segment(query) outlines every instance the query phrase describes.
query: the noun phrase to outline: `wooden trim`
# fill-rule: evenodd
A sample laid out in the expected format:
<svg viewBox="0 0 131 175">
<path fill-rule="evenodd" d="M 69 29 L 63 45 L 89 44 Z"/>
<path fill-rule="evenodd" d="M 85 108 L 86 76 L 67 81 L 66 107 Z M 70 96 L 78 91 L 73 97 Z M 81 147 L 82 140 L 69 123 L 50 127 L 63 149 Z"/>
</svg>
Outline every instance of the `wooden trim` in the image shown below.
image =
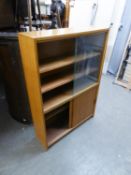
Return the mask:
<svg viewBox="0 0 131 175">
<path fill-rule="evenodd" d="M 106 32 L 110 29 L 108 28 L 103 28 L 103 29 L 96 27 L 89 27 L 84 29 L 82 28 L 83 29 L 78 28 L 74 29 L 70 28 L 57 29 L 45 30 L 40 31 L 26 32 L 25 33 L 23 32 L 19 33 L 19 35 L 23 35 L 33 39 L 37 41 L 36 42 L 40 43 L 43 42 L 59 40 L 70 38 L 75 38 L 81 36 L 94 35 L 99 34 L 105 32 Z"/>
<path fill-rule="evenodd" d="M 43 106 L 41 94 L 40 83 L 39 75 L 38 62 L 38 58 L 36 45 L 35 41 L 34 41 L 31 39 L 21 35 L 19 35 L 19 43 L 21 52 L 22 60 L 23 67 L 24 73 L 29 99 L 32 115 L 37 136 L 46 149 L 47 149 L 46 134 L 45 124 L 43 110 Z"/>
</svg>

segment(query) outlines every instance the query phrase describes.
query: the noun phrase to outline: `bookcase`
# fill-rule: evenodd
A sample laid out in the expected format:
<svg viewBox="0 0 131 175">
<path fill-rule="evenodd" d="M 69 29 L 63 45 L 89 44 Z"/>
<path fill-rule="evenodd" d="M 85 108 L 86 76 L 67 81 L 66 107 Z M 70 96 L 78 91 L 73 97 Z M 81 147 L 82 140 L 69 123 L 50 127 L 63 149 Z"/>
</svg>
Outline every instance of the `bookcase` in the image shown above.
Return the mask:
<svg viewBox="0 0 131 175">
<path fill-rule="evenodd" d="M 100 81 L 108 37 L 108 28 L 69 29 L 63 29 L 47 30 L 23 33 L 19 33 L 19 42 L 21 53 L 25 79 L 31 110 L 34 125 L 37 136 L 46 149 L 77 127 L 85 121 L 94 115 Z"/>
</svg>

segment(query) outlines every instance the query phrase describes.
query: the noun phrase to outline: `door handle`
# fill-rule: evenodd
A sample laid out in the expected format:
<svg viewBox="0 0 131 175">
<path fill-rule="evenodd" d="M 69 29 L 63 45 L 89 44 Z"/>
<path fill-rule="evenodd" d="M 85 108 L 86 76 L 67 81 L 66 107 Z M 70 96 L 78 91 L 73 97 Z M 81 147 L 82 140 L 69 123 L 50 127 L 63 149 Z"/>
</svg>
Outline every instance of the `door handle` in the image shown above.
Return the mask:
<svg viewBox="0 0 131 175">
<path fill-rule="evenodd" d="M 92 15 L 90 23 L 90 25 L 94 25 L 95 18 L 96 18 L 98 7 L 98 3 L 94 3 L 92 6 Z"/>
<path fill-rule="evenodd" d="M 112 21 L 110 24 L 110 28 L 112 28 L 114 24 Z"/>
<path fill-rule="evenodd" d="M 120 25 L 119 30 L 120 32 L 123 28 L 123 25 Z"/>
</svg>

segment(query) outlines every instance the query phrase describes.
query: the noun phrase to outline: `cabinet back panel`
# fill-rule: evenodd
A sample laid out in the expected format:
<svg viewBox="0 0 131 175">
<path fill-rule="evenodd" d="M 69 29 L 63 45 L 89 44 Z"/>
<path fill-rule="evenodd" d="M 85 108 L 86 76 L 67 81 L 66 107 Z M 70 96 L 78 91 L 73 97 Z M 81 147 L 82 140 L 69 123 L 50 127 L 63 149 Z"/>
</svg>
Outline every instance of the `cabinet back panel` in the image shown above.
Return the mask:
<svg viewBox="0 0 131 175">
<path fill-rule="evenodd" d="M 49 58 L 53 57 L 53 58 L 61 56 L 69 55 L 72 54 L 70 55 L 74 54 L 75 50 L 75 39 L 67 39 L 65 40 L 54 41 L 52 42 L 40 43 L 38 44 L 38 48 L 39 58 L 41 59 L 45 58 Z"/>
</svg>

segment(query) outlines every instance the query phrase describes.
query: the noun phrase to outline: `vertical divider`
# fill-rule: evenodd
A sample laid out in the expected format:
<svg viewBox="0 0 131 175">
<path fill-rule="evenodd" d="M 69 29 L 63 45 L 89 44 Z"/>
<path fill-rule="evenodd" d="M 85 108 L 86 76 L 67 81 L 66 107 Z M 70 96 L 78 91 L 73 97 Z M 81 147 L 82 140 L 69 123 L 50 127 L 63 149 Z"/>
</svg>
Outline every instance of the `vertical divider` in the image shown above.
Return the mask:
<svg viewBox="0 0 131 175">
<path fill-rule="evenodd" d="M 71 100 L 69 103 L 69 128 L 72 128 L 72 123 L 73 111 L 73 102 Z"/>
<path fill-rule="evenodd" d="M 26 82 L 26 86 L 29 98 L 32 115 L 33 121 L 37 136 L 46 149 L 48 148 L 46 136 L 46 128 L 44 115 L 43 108 L 43 103 L 41 91 L 40 78 L 39 67 L 38 62 L 37 43 L 34 39 L 30 38 L 31 37 L 24 36 L 21 34 L 19 34 L 19 43 L 21 52 L 22 60 L 23 67 L 25 80 Z"/>
</svg>

